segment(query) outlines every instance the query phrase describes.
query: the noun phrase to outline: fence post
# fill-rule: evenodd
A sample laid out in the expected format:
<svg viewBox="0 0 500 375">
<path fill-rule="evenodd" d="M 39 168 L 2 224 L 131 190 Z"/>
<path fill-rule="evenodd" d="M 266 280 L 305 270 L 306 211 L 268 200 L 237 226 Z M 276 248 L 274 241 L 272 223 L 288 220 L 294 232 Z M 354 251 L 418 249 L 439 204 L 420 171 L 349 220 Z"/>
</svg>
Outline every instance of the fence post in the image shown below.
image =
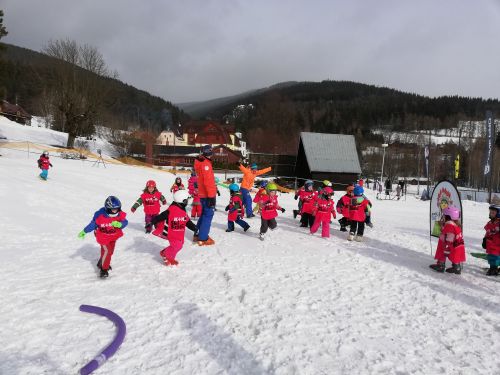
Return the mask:
<svg viewBox="0 0 500 375">
<path fill-rule="evenodd" d="M 28 155 L 28 160 L 30 155 L 29 141 L 27 141 Z"/>
</svg>

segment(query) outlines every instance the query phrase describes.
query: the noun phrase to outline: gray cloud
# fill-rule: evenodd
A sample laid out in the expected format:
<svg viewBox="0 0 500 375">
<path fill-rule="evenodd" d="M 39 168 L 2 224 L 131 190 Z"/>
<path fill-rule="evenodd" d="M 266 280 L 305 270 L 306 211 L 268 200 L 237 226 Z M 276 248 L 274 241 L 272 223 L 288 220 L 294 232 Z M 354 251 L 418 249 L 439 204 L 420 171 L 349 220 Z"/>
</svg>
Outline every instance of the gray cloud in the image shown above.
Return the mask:
<svg viewBox="0 0 500 375">
<path fill-rule="evenodd" d="M 200 100 L 230 95 L 288 80 L 349 80 L 390 87 L 431 96 L 457 95 L 500 98 L 500 51 L 498 39 L 500 32 L 500 2 L 496 0 L 459 1 L 453 0 L 390 1 L 296 0 L 285 1 L 271 0 L 196 0 L 172 1 L 90 0 L 77 2 L 64 0 L 3 0 L 4 22 L 10 34 L 2 41 L 40 51 L 50 39 L 68 38 L 97 47 L 103 54 L 110 68 L 117 71 L 123 81 L 173 102 Z"/>
</svg>

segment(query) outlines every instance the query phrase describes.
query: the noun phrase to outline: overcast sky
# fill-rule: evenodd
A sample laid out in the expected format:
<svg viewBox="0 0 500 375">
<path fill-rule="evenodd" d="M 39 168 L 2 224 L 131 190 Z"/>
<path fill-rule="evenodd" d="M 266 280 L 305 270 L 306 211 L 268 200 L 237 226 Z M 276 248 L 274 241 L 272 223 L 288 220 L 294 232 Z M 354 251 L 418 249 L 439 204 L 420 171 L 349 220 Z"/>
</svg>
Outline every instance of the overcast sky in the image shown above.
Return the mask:
<svg viewBox="0 0 500 375">
<path fill-rule="evenodd" d="M 347 80 L 389 87 L 430 96 L 449 95 L 477 96 L 485 98 L 500 98 L 500 0 L 272 0 L 79 0 L 1 0 L 0 7 L 4 12 L 4 24 L 10 34 L 1 41 L 39 51 L 52 39 L 71 39 L 97 47 L 111 70 L 116 70 L 121 80 L 174 103 L 209 99 L 231 95 L 285 81 Z"/>
</svg>

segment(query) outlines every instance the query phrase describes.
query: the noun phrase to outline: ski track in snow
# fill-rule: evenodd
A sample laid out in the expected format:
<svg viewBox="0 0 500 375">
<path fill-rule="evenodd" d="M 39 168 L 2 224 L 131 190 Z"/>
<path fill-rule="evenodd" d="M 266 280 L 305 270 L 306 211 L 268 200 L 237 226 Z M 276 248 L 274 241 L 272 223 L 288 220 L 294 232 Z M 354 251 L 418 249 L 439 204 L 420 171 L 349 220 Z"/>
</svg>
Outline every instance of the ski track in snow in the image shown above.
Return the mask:
<svg viewBox="0 0 500 375">
<path fill-rule="evenodd" d="M 278 217 L 278 229 L 267 233 L 265 241 L 258 241 L 260 218 L 247 219 L 252 228 L 245 234 L 238 225 L 233 233 L 225 233 L 227 216 L 223 209 L 229 198 L 228 190 L 221 192 L 211 234 L 217 245 L 201 248 L 191 242 L 192 233 L 187 229 L 185 246 L 178 256 L 179 267 L 166 268 L 157 254 L 168 242 L 143 232 L 143 210 L 128 211 L 148 179 L 154 178 L 170 203 L 173 175 L 143 168 L 113 165 L 97 168 L 78 161 L 55 159 L 47 183 L 37 178 L 36 158 L 2 149 L 0 191 L 4 213 L 0 218 L 1 245 L 0 320 L 0 374 L 72 374 L 94 357 L 113 339 L 116 330 L 107 319 L 78 311 L 80 303 L 101 306 L 119 314 L 127 325 L 127 334 L 121 348 L 94 374 L 345 374 L 500 374 L 500 322 L 499 293 L 500 279 L 484 276 L 485 261 L 469 258 L 462 276 L 433 273 L 427 266 L 433 262 L 428 240 L 428 204 L 409 197 L 404 201 L 378 201 L 368 192 L 374 204 L 374 229 L 366 228 L 364 243 L 348 242 L 335 220 L 330 240 L 307 234 L 290 215 L 297 202 L 289 195 L 280 195 L 280 202 L 288 211 Z M 75 238 L 109 194 L 119 196 L 130 223 L 117 243 L 109 280 L 99 280 L 95 265 L 100 251 L 91 233 L 82 241 Z M 466 250 L 479 251 L 488 205 L 464 201 Z M 335 201 L 342 195 L 336 191 Z"/>
</svg>

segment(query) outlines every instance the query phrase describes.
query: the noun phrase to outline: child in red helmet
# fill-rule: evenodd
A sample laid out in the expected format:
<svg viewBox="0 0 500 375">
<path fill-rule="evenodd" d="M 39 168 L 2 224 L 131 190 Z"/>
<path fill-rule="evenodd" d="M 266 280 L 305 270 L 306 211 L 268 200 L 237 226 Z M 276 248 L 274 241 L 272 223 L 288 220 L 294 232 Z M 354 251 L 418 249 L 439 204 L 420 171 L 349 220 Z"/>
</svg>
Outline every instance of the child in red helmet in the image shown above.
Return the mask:
<svg viewBox="0 0 500 375">
<path fill-rule="evenodd" d="M 320 225 L 322 226 L 322 238 L 330 238 L 330 225 L 331 215 L 336 219 L 336 214 L 334 202 L 332 198 L 334 194 L 333 188 L 326 186 L 328 187 L 323 188 L 316 199 L 314 203 L 314 207 L 313 212 L 314 222 L 310 229 L 310 233 L 313 234 L 318 230 Z"/>
<path fill-rule="evenodd" d="M 438 272 L 445 272 L 457 274 L 461 274 L 461 263 L 465 261 L 465 249 L 462 232 L 460 225 L 460 211 L 455 207 L 451 206 L 442 210 L 442 229 L 439 238 L 435 258 L 438 262 L 429 266 L 432 269 Z M 452 262 L 452 267 L 445 269 L 446 257 Z"/>
<path fill-rule="evenodd" d="M 145 221 L 145 225 L 151 222 L 152 218 L 160 213 L 160 202 L 165 206 L 167 202 L 165 198 L 157 189 L 155 180 L 148 180 L 142 194 L 141 195 L 134 204 L 131 209 L 131 212 L 134 213 L 139 206 L 144 205 Z M 159 234 L 163 228 L 163 225 L 158 225 L 154 234 Z"/>
</svg>

